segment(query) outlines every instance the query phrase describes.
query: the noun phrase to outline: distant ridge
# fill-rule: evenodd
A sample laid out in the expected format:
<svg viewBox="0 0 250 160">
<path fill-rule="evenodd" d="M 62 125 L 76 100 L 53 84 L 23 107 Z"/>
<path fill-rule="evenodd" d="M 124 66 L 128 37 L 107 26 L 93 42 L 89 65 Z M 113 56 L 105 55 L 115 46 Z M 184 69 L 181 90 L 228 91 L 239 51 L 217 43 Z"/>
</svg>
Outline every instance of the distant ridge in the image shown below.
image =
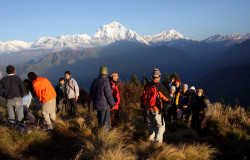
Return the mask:
<svg viewBox="0 0 250 160">
<path fill-rule="evenodd" d="M 250 38 L 250 33 L 243 35 L 238 34 L 222 36 L 223 35 L 218 35 L 212 36 L 203 41 L 183 36 L 182 34 L 174 30 L 174 29 L 167 31 L 154 35 L 146 35 L 143 37 L 139 35 L 134 31 L 126 28 L 118 22 L 114 21 L 109 24 L 102 25 L 94 35 L 93 38 L 87 34 L 65 35 L 57 37 L 42 37 L 35 42 L 12 41 L 4 42 L 0 42 L 0 55 L 13 54 L 19 53 L 24 51 L 28 51 L 35 52 L 41 50 L 50 50 L 57 51 L 65 49 L 79 50 L 80 49 L 101 47 L 121 40 L 131 41 L 135 41 L 149 45 L 160 45 L 173 46 L 177 45 L 182 46 L 199 43 L 199 42 L 212 43 L 227 41 L 227 45 L 238 43 Z"/>
</svg>

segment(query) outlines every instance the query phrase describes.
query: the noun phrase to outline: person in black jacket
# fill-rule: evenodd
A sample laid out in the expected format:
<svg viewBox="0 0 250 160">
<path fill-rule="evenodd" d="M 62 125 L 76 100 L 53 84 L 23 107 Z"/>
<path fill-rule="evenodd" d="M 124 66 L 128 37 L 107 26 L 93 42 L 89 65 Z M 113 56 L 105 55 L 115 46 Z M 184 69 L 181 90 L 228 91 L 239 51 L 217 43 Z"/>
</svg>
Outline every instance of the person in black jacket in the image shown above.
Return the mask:
<svg viewBox="0 0 250 160">
<path fill-rule="evenodd" d="M 211 109 L 211 105 L 209 100 L 205 95 L 204 97 L 203 91 L 202 89 L 198 89 L 197 93 L 196 102 L 195 106 L 192 109 L 192 114 L 191 127 L 195 130 L 201 135 L 205 134 L 204 131 L 204 130 L 206 127 L 206 123 L 208 119 L 211 115 L 212 114 Z"/>
<path fill-rule="evenodd" d="M 66 96 L 65 89 L 65 80 L 64 78 L 60 78 L 59 80 L 59 84 L 55 87 L 56 95 L 57 95 L 56 98 L 57 110 L 58 112 L 63 111 L 67 110 L 66 109 L 66 98 L 65 94 Z"/>
<path fill-rule="evenodd" d="M 115 100 L 114 102 L 112 91 L 109 80 L 107 77 L 108 73 L 107 67 L 102 67 L 100 68 L 99 77 L 94 80 L 91 85 L 90 90 L 90 95 L 93 102 L 93 106 L 96 111 L 97 109 L 97 113 L 98 123 L 101 128 L 102 127 L 109 128 L 110 126 L 110 109 L 112 109 L 115 105 Z"/>
<path fill-rule="evenodd" d="M 0 96 L 4 96 L 6 100 L 7 104 L 7 108 L 8 120 L 10 127 L 14 127 L 15 125 L 15 121 L 17 118 L 17 128 L 20 129 L 19 131 L 23 132 L 24 127 L 22 126 L 24 121 L 23 103 L 23 99 L 22 99 L 26 93 L 24 85 L 20 77 L 16 76 L 15 73 L 15 67 L 11 65 L 10 65 L 6 67 L 6 71 L 8 74 L 9 75 L 1 79 L 0 84 Z"/>
</svg>

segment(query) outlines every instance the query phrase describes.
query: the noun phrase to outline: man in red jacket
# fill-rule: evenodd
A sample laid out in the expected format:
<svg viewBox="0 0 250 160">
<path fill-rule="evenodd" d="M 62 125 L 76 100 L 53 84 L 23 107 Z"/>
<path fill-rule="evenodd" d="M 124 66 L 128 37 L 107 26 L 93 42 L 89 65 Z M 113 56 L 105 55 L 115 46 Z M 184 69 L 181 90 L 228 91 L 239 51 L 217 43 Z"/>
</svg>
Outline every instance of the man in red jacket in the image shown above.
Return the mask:
<svg viewBox="0 0 250 160">
<path fill-rule="evenodd" d="M 110 123 L 112 123 L 111 120 L 112 122 L 112 117 L 114 117 L 113 125 L 117 126 L 119 121 L 118 118 L 119 120 L 119 108 L 120 98 L 120 94 L 118 88 L 117 82 L 119 77 L 117 72 L 112 72 L 109 77 L 110 84 L 112 89 L 112 92 L 115 103 L 115 105 L 113 109 L 109 109 L 111 110 L 111 118 Z"/>
</svg>

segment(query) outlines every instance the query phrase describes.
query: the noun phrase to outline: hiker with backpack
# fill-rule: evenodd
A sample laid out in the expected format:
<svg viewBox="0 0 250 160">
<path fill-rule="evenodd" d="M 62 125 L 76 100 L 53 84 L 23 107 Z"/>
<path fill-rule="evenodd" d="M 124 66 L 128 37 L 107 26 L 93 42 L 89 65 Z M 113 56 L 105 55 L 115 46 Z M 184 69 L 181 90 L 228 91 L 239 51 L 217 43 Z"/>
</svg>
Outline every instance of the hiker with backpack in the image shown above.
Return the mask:
<svg viewBox="0 0 250 160">
<path fill-rule="evenodd" d="M 169 101 L 166 103 L 165 103 L 163 111 L 164 118 L 165 122 L 168 122 L 166 121 L 171 122 L 173 117 L 173 120 L 176 120 L 176 114 L 177 110 L 176 103 L 176 99 L 175 90 L 176 90 L 175 86 L 171 86 L 169 92 Z"/>
<path fill-rule="evenodd" d="M 32 99 L 32 95 L 31 91 L 32 87 L 32 83 L 27 79 L 26 78 L 23 82 L 23 83 L 25 87 L 26 93 L 24 97 L 23 98 L 23 102 L 24 118 L 24 123 L 27 124 L 34 124 L 35 120 L 35 119 L 34 115 L 30 112 L 29 107 L 31 103 Z"/>
<path fill-rule="evenodd" d="M 110 84 L 112 89 L 112 92 L 115 103 L 115 105 L 113 109 L 110 109 L 111 113 L 111 119 L 110 123 L 112 127 L 112 122 L 113 122 L 113 126 L 118 126 L 119 121 L 118 117 L 119 119 L 119 108 L 120 98 L 120 94 L 118 88 L 117 81 L 119 77 L 117 72 L 112 72 L 109 77 Z M 113 121 L 112 120 L 113 118 Z"/>
<path fill-rule="evenodd" d="M 6 70 L 7 74 L 9 75 L 1 79 L 0 84 L 0 96 L 1 96 L 5 97 L 7 105 L 7 114 L 9 126 L 12 128 L 15 128 L 19 131 L 17 132 L 23 133 L 27 131 L 27 130 L 23 124 L 24 120 L 23 107 L 23 98 L 26 92 L 25 91 L 24 85 L 20 77 L 15 75 L 15 67 L 11 65 L 6 66 Z M 17 119 L 17 123 L 16 121 Z"/>
<path fill-rule="evenodd" d="M 207 126 L 206 125 L 207 120 L 208 120 L 212 113 L 211 106 L 209 99 L 203 94 L 203 90 L 202 89 L 198 89 L 197 93 L 197 97 L 195 107 L 192 108 L 192 114 L 191 127 L 195 130 L 196 130 L 198 134 L 203 135 L 204 135 L 206 131 L 205 130 Z"/>
<path fill-rule="evenodd" d="M 66 93 L 65 80 L 64 78 L 60 78 L 59 80 L 59 84 L 55 87 L 56 95 L 58 96 L 56 96 L 57 112 L 64 111 L 66 111 Z"/>
<path fill-rule="evenodd" d="M 97 113 L 98 123 L 99 127 L 105 127 L 107 130 L 110 126 L 110 109 L 111 109 L 115 106 L 115 102 L 113 96 L 112 91 L 109 80 L 107 77 L 108 73 L 108 71 L 107 67 L 104 67 L 104 66 L 100 68 L 98 79 L 97 77 L 92 83 L 90 89 L 90 93 L 91 99 L 93 102 L 93 106 L 96 111 L 97 109 Z"/>
<path fill-rule="evenodd" d="M 76 116 L 78 113 L 78 109 L 77 102 L 79 95 L 79 88 L 77 83 L 75 79 L 71 77 L 71 75 L 70 71 L 66 71 L 65 73 L 66 83 L 65 81 L 66 91 L 67 101 L 67 105 L 70 105 L 70 108 L 67 109 L 68 110 L 70 109 L 70 115 L 72 116 Z"/>
<path fill-rule="evenodd" d="M 45 127 L 45 131 L 53 130 L 53 128 L 52 121 L 53 123 L 56 119 L 56 93 L 50 81 L 46 78 L 37 76 L 34 72 L 29 72 L 28 75 L 28 79 L 32 82 L 34 90 L 35 93 L 41 103 L 42 107 L 41 105 L 42 114 L 44 119 Z"/>
<path fill-rule="evenodd" d="M 148 123 L 147 126 L 150 141 L 156 143 L 162 143 L 163 141 L 163 135 L 165 131 L 165 124 L 162 115 L 163 101 L 168 101 L 168 97 L 169 97 L 166 87 L 162 84 L 160 82 L 161 77 L 161 73 L 159 69 L 155 68 L 152 75 L 153 80 L 148 83 L 145 87 L 141 99 L 145 112 L 145 115 Z"/>
</svg>

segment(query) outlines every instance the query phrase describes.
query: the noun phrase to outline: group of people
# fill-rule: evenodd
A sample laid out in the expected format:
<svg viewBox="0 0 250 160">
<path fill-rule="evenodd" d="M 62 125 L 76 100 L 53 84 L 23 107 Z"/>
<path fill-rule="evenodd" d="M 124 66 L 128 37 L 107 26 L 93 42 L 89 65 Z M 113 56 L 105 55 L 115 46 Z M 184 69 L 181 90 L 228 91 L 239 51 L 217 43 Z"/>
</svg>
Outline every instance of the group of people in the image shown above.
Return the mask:
<svg viewBox="0 0 250 160">
<path fill-rule="evenodd" d="M 77 102 L 79 95 L 79 88 L 75 79 L 71 77 L 70 71 L 65 72 L 65 78 L 59 78 L 59 84 L 54 88 L 51 83 L 47 78 L 37 76 L 35 72 L 29 72 L 26 80 L 22 81 L 19 77 L 15 75 L 15 67 L 11 65 L 6 67 L 7 76 L 1 79 L 0 84 L 0 96 L 5 97 L 7 104 L 8 125 L 17 129 L 21 132 L 25 132 L 24 122 L 34 123 L 35 118 L 30 112 L 29 107 L 32 97 L 37 96 L 41 104 L 41 109 L 44 120 L 46 130 L 53 130 L 53 123 L 56 119 L 56 112 L 64 111 L 68 111 L 70 115 L 74 116 L 78 114 L 78 109 Z M 211 106 L 208 98 L 204 96 L 202 88 L 196 91 L 194 86 L 190 87 L 188 91 L 188 84 L 181 84 L 180 79 L 174 79 L 165 87 L 161 82 L 161 73 L 159 69 L 155 68 L 152 74 L 152 80 L 146 84 L 141 99 L 142 105 L 145 111 L 145 116 L 147 120 L 147 127 L 149 135 L 149 139 L 154 142 L 162 143 L 165 130 L 165 122 L 171 122 L 180 119 L 184 119 L 187 123 L 190 121 L 190 117 L 192 114 L 191 127 L 199 132 L 206 127 L 206 123 L 211 113 Z M 117 82 L 119 77 L 117 72 L 113 72 L 108 76 L 108 67 L 100 67 L 99 76 L 92 83 L 90 89 L 90 96 L 95 110 L 97 110 L 98 126 L 106 128 L 110 128 L 111 125 L 115 126 L 119 124 L 119 111 L 120 95 Z"/>
<path fill-rule="evenodd" d="M 29 78 L 22 81 L 20 77 L 15 75 L 15 67 L 11 65 L 6 67 L 7 76 L 1 79 L 0 84 L 0 96 L 5 97 L 6 101 L 8 123 L 11 128 L 14 128 L 20 132 L 23 133 L 27 131 L 25 124 L 34 124 L 35 120 L 35 116 L 30 112 L 29 107 L 31 103 L 32 97 L 37 97 L 41 104 L 41 108 L 42 114 L 44 121 L 45 126 L 44 130 L 53 130 L 53 123 L 56 119 L 56 112 L 64 111 L 68 111 L 70 116 L 76 116 L 78 113 L 78 107 L 77 102 L 79 95 L 79 88 L 77 83 L 75 79 L 71 77 L 70 71 L 65 71 L 65 78 L 59 78 L 59 84 L 54 88 L 51 83 L 47 78 L 39 77 L 35 72 L 29 72 L 27 76 Z M 114 124 L 118 125 L 118 115 L 119 113 L 114 110 L 118 110 L 118 106 L 120 101 L 120 97 L 117 85 L 118 73 L 116 72 L 112 72 L 107 82 L 106 86 L 108 86 L 110 90 L 107 91 L 107 94 L 111 94 L 109 92 L 111 89 L 112 102 L 111 106 L 115 109 L 110 108 L 109 112 L 111 109 L 114 116 Z M 100 75 L 107 75 L 108 73 L 107 68 L 103 67 L 105 68 L 101 68 Z M 100 112 L 99 111 L 104 109 L 100 107 L 94 107 L 98 110 L 98 116 L 99 118 L 103 112 Z M 102 127 L 104 123 L 103 121 L 99 123 Z M 111 122 L 109 119 L 109 125 Z"/>
<path fill-rule="evenodd" d="M 200 134 L 203 134 L 203 132 L 206 127 L 206 123 L 208 119 L 211 115 L 211 107 L 209 99 L 203 94 L 203 90 L 201 89 L 196 90 L 194 86 L 191 86 L 188 91 L 188 84 L 181 84 L 180 80 L 173 78 L 171 82 L 166 86 L 160 83 L 161 73 L 159 69 L 155 68 L 152 75 L 153 80 L 146 85 L 142 97 L 142 104 L 145 110 L 146 117 L 148 122 L 147 129 L 148 127 L 149 138 L 152 142 L 156 142 L 161 143 L 163 140 L 163 135 L 165 131 L 165 122 L 170 122 L 180 119 L 184 120 L 187 123 L 189 123 L 192 114 L 191 127 L 195 130 Z"/>
</svg>

